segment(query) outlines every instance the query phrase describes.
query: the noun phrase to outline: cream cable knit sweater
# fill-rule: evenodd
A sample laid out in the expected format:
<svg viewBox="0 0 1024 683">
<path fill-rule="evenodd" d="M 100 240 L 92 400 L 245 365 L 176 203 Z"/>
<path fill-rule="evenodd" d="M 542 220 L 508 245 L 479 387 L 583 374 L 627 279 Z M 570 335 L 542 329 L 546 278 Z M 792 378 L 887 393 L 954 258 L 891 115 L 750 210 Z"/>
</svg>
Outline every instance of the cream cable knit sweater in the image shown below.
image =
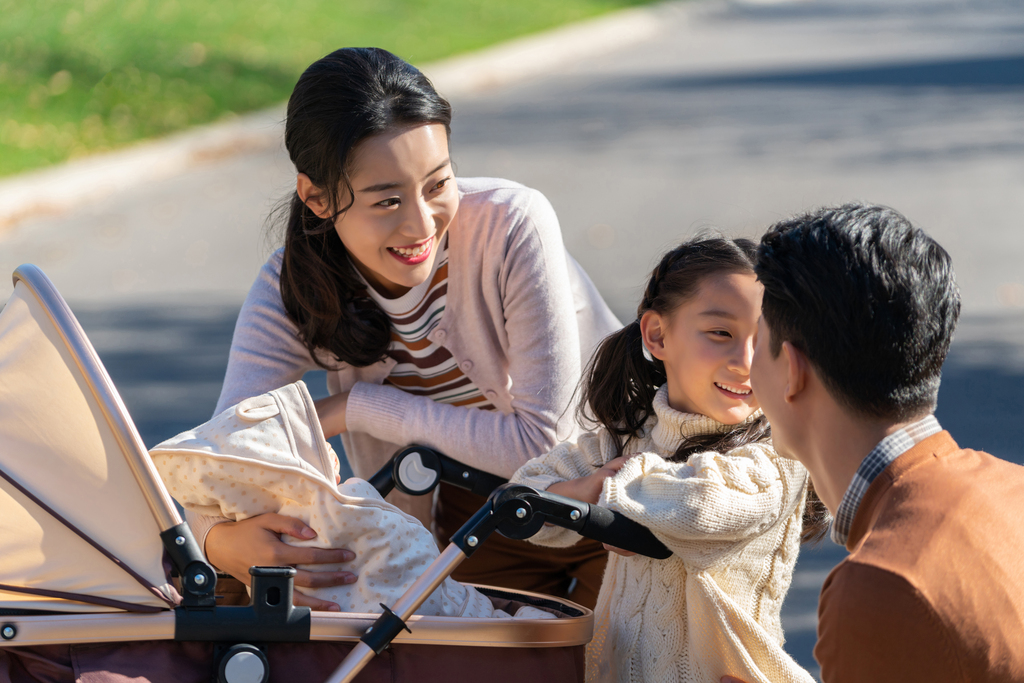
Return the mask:
<svg viewBox="0 0 1024 683">
<path fill-rule="evenodd" d="M 674 553 L 667 561 L 611 554 L 596 608 L 595 635 L 587 651 L 587 682 L 610 681 L 625 683 L 716 682 L 727 673 L 751 683 L 814 680 L 784 651 L 779 609 L 790 584 L 799 548 L 802 512 L 808 476 L 801 464 L 778 455 L 768 443 L 755 443 L 721 454 L 711 452 L 692 455 L 685 464 L 666 461 L 684 437 L 705 433 L 723 433 L 732 428 L 704 416 L 680 413 L 669 407 L 664 385 L 654 397 L 655 416 L 646 424 L 642 438 L 629 446 L 630 458 L 616 476 L 606 479 L 599 503 L 649 527 Z M 567 443 L 523 466 L 511 479 L 542 490 L 559 481 L 586 476 L 616 456 L 615 439 L 605 430 L 580 436 L 577 444 Z M 547 527 L 532 541 L 560 548 L 574 544 L 580 536 L 563 528 Z"/>
</svg>

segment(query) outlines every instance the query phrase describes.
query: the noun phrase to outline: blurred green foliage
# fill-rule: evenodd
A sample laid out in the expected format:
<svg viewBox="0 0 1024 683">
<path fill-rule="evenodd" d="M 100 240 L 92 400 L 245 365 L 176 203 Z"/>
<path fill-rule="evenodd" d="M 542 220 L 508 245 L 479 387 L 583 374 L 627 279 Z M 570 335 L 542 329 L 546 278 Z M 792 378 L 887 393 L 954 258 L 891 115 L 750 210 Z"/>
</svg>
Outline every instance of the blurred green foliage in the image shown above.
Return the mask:
<svg viewBox="0 0 1024 683">
<path fill-rule="evenodd" d="M 625 6 L 643 4 L 646 0 L 267 0 L 0 0 L 0 175 L 11 174 L 260 108 L 286 99 L 299 74 L 310 62 L 346 44 L 383 46 L 413 63 L 423 63 Z"/>
</svg>

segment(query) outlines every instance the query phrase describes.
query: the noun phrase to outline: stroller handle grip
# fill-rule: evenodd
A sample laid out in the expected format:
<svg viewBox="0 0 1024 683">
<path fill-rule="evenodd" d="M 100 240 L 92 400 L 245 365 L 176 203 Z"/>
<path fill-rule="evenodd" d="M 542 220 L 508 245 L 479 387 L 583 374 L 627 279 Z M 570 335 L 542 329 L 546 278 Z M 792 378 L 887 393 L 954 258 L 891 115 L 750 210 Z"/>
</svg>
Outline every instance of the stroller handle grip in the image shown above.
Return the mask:
<svg viewBox="0 0 1024 683">
<path fill-rule="evenodd" d="M 584 536 L 620 549 L 657 559 L 665 559 L 673 554 L 648 528 L 616 511 L 596 505 L 587 504 L 590 508 L 587 523 L 580 533 Z"/>
</svg>

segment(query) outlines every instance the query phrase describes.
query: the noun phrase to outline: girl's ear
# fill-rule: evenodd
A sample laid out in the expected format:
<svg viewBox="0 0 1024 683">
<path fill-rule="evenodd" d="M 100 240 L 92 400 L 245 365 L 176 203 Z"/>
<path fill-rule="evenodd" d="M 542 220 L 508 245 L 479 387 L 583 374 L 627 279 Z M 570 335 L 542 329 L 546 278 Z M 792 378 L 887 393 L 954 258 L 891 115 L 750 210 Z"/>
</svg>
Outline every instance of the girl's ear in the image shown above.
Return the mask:
<svg viewBox="0 0 1024 683">
<path fill-rule="evenodd" d="M 296 191 L 299 197 L 314 214 L 323 219 L 329 219 L 332 214 L 325 195 L 321 189 L 315 185 L 307 175 L 303 173 L 297 173 Z"/>
<path fill-rule="evenodd" d="M 651 355 L 660 360 L 664 360 L 665 352 L 665 345 L 664 336 L 666 321 L 660 314 L 652 310 L 647 310 L 640 319 L 640 326 L 643 343 L 649 351 Z"/>
</svg>

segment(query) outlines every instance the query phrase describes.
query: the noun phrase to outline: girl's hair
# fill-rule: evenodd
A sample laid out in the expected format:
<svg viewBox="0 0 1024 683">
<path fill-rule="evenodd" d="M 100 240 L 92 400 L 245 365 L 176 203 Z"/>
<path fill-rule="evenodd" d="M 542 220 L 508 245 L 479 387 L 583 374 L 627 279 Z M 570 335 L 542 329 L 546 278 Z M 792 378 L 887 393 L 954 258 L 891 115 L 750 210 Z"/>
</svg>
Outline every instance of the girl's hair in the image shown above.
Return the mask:
<svg viewBox="0 0 1024 683">
<path fill-rule="evenodd" d="M 651 275 L 638 308 L 636 320 L 609 336 L 602 342 L 585 370 L 577 417 L 583 427 L 601 425 L 616 437 L 617 455 L 622 455 L 630 441 L 641 437 L 643 426 L 654 413 L 653 400 L 658 388 L 667 381 L 665 366 L 661 360 L 645 358 L 639 319 L 649 310 L 667 318 L 681 305 L 697 294 L 700 285 L 711 275 L 739 273 L 753 274 L 757 244 L 748 239 L 698 238 L 686 242 L 665 254 Z M 684 462 L 695 453 L 711 451 L 723 453 L 747 444 L 770 439 L 771 429 L 763 413 L 755 420 L 723 434 L 706 434 L 685 438 L 670 460 Z M 827 510 L 811 488 L 804 511 L 803 541 L 818 540 L 823 536 L 829 521 Z"/>
<path fill-rule="evenodd" d="M 335 219 L 352 205 L 354 196 L 350 180 L 353 149 L 366 138 L 402 126 L 430 123 L 442 124 L 450 136 L 451 107 L 419 70 L 389 52 L 376 48 L 342 48 L 313 63 L 300 77 L 288 102 L 285 145 L 298 172 L 306 174 L 325 197 L 332 214 L 321 219 L 295 193 L 290 197 L 280 284 L 284 307 L 315 362 L 322 367 L 330 367 L 318 356 L 318 349 L 326 350 L 336 361 L 363 368 L 385 358 L 392 330 L 388 316 L 370 297 L 335 229 Z"/>
</svg>

